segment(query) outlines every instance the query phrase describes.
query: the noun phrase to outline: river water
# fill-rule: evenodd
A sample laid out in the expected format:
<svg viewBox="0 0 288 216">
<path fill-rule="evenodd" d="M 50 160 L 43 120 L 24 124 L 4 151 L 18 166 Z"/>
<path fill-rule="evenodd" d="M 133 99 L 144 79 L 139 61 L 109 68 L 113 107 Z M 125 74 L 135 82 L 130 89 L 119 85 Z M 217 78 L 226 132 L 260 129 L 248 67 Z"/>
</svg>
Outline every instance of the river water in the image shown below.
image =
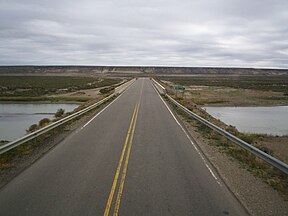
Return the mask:
<svg viewBox="0 0 288 216">
<path fill-rule="evenodd" d="M 46 118 L 53 119 L 56 111 L 61 108 L 65 110 L 65 112 L 69 112 L 74 110 L 80 104 L 60 104 L 38 103 L 0 103 L 0 140 L 5 140 L 12 141 L 25 135 L 28 128 L 33 124 L 37 124 L 41 119 Z"/>
<path fill-rule="evenodd" d="M 233 125 L 241 132 L 258 133 L 262 133 L 276 135 L 288 135 L 288 106 L 276 106 L 274 107 L 202 107 L 210 114 L 214 117 L 220 120 L 229 125 Z"/>
</svg>

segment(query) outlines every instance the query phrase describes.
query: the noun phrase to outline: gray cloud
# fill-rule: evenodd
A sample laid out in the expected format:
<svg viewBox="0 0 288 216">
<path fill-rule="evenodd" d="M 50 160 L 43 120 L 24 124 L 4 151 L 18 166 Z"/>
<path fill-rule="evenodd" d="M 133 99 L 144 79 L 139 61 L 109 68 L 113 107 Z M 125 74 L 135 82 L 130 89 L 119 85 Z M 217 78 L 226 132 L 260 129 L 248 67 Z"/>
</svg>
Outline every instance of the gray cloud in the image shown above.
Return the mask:
<svg viewBox="0 0 288 216">
<path fill-rule="evenodd" d="M 243 0 L 216 0 L 212 1 L 204 0 L 199 1 L 185 0 L 176 1 L 168 0 L 84 0 L 80 1 L 72 0 L 64 0 L 60 1 L 52 0 L 23 0 L 0 0 L 0 65 L 19 64 L 32 64 L 45 65 L 49 64 L 106 65 L 156 65 L 179 66 L 219 66 L 250 67 L 273 67 L 288 68 L 288 2 L 284 0 L 257 0 L 253 1 Z"/>
</svg>

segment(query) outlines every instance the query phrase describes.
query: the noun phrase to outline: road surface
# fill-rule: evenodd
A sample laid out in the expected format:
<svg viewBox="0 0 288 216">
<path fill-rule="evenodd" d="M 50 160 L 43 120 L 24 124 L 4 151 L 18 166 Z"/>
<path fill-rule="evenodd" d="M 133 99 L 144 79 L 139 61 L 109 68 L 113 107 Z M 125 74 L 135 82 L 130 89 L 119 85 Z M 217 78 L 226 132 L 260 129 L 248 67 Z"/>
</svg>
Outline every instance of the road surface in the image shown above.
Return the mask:
<svg viewBox="0 0 288 216">
<path fill-rule="evenodd" d="M 143 78 L 135 81 L 133 85 L 99 114 L 95 116 L 85 125 L 77 130 L 0 190 L 0 215 L 7 216 L 70 215 L 164 215 L 246 215 L 247 213 L 215 173 L 209 164 L 193 144 L 179 123 L 154 89 L 151 80 Z"/>
</svg>

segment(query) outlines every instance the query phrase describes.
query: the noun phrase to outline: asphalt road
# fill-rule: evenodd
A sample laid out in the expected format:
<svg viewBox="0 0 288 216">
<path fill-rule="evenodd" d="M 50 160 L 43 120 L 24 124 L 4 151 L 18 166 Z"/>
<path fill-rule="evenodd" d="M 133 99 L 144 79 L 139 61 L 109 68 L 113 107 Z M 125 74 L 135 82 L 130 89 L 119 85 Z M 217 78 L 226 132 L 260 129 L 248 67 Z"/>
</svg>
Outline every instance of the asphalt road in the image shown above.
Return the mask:
<svg viewBox="0 0 288 216">
<path fill-rule="evenodd" d="M 197 215 L 246 215 L 247 213 L 215 173 L 209 164 L 201 155 L 167 108 L 153 87 L 150 79 L 138 79 L 134 84 L 102 112 L 96 116 L 83 127 L 73 133 L 48 153 L 16 177 L 8 184 L 0 190 L 0 215 L 6 216 L 15 215 L 19 216 L 48 215 L 118 215 Z"/>
</svg>

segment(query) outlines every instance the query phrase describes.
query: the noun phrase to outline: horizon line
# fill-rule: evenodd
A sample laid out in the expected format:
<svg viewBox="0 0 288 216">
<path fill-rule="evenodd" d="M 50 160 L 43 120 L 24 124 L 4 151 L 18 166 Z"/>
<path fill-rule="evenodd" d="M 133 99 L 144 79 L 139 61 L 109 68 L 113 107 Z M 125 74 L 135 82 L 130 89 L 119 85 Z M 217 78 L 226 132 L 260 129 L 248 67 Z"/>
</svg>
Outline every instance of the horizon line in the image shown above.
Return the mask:
<svg viewBox="0 0 288 216">
<path fill-rule="evenodd" d="M 258 67 L 232 66 L 186 66 L 160 65 L 99 65 L 81 64 L 77 65 L 63 64 L 17 64 L 8 64 L 6 65 L 0 65 L 0 67 L 125 67 L 132 68 L 136 67 L 149 68 L 205 68 L 210 69 L 208 68 L 219 69 L 251 69 L 278 70 L 288 70 L 288 68 L 274 67 Z"/>
</svg>

